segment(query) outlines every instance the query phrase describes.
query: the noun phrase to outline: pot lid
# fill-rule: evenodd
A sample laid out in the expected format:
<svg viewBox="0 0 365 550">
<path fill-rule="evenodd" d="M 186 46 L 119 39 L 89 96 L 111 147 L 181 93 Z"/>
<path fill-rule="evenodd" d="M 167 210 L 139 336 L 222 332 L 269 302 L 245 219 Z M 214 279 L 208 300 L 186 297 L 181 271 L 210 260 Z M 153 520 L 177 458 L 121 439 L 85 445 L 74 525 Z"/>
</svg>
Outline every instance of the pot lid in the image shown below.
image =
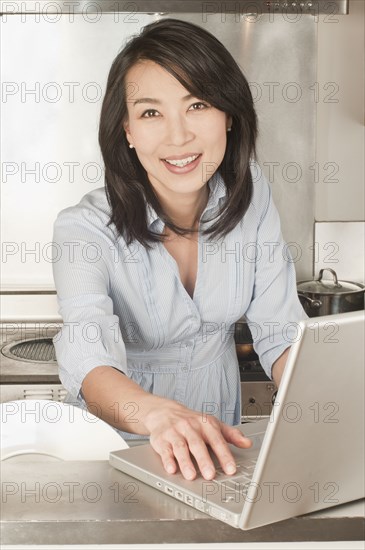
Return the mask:
<svg viewBox="0 0 365 550">
<path fill-rule="evenodd" d="M 358 292 L 364 289 L 364 285 L 347 281 L 338 281 L 336 272 L 330 268 L 320 269 L 320 271 L 318 279 L 299 282 L 297 286 L 298 291 L 322 294 L 342 294 L 352 292 Z M 329 271 L 332 275 L 332 279 L 327 279 L 323 280 L 323 271 Z"/>
</svg>

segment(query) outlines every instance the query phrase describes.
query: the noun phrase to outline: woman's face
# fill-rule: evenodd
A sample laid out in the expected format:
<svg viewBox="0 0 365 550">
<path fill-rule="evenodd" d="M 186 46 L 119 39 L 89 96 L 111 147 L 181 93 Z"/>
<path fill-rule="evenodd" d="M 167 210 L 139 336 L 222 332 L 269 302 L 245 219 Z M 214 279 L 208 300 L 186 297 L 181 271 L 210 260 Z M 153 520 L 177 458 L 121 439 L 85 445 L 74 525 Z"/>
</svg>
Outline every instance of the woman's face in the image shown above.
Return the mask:
<svg viewBox="0 0 365 550">
<path fill-rule="evenodd" d="M 151 61 L 145 61 L 135 65 L 127 72 L 126 81 L 128 120 L 123 124 L 128 142 L 133 145 L 139 160 L 146 171 L 150 182 L 158 194 L 171 197 L 175 193 L 181 194 L 199 192 L 219 166 L 225 154 L 227 128 L 231 127 L 231 119 L 225 113 L 194 97 L 171 75 L 159 65 Z M 166 159 L 173 161 L 168 163 Z"/>
</svg>

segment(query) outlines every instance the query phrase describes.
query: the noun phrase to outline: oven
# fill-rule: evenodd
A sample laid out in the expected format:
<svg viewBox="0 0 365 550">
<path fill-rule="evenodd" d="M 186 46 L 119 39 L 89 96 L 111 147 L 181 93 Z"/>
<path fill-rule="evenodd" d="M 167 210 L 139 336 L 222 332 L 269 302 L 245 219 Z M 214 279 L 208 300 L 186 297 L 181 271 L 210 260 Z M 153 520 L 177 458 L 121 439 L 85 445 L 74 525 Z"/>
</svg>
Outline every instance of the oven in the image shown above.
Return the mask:
<svg viewBox="0 0 365 550">
<path fill-rule="evenodd" d="M 241 418 L 242 421 L 248 420 L 253 421 L 271 414 L 273 404 L 275 400 L 277 389 L 273 381 L 268 378 L 261 365 L 258 359 L 257 361 L 239 361 L 241 385 L 241 397 L 242 401 Z"/>
</svg>

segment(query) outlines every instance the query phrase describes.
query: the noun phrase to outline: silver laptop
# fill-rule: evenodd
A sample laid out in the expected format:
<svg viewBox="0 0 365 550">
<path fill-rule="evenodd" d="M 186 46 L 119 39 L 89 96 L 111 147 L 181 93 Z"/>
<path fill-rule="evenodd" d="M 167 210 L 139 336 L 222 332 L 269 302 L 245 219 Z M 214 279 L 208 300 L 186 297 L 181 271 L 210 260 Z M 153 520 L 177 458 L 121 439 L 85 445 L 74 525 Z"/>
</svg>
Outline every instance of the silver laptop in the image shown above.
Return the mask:
<svg viewBox="0 0 365 550">
<path fill-rule="evenodd" d="M 246 530 L 365 497 L 364 496 L 364 311 L 312 318 L 298 324 L 298 340 L 292 344 L 285 370 L 270 417 L 238 426 L 244 434 L 252 438 L 254 444 L 248 451 L 229 445 L 237 463 L 237 473 L 231 476 L 225 475 L 215 457 L 216 477 L 208 482 L 199 474 L 194 481 L 185 480 L 181 473 L 169 474 L 163 468 L 160 458 L 149 443 L 110 453 L 110 465 L 164 493 L 232 526 Z"/>
</svg>

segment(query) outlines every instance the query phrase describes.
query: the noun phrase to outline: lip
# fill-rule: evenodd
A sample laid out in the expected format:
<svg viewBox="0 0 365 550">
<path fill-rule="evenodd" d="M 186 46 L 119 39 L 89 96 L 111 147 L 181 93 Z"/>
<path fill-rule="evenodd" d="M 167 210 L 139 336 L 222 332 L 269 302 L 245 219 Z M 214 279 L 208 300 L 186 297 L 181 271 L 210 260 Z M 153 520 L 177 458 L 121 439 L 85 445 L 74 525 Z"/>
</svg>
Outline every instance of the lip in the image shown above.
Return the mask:
<svg viewBox="0 0 365 550">
<path fill-rule="evenodd" d="M 168 171 L 174 174 L 185 174 L 194 170 L 199 164 L 203 154 L 199 154 L 197 158 L 192 162 L 184 167 L 180 167 L 170 164 L 163 159 L 161 159 L 161 161 L 164 165 Z M 178 160 L 176 157 L 174 158 L 171 157 L 171 160 Z M 181 158 L 186 158 L 185 156 Z M 192 155 L 187 155 L 190 156 L 194 156 Z"/>
<path fill-rule="evenodd" d="M 166 157 L 161 159 L 162 160 L 178 160 L 185 159 L 189 157 L 195 156 L 200 154 L 201 153 L 193 152 L 188 152 L 181 155 L 178 155 Z"/>
</svg>

